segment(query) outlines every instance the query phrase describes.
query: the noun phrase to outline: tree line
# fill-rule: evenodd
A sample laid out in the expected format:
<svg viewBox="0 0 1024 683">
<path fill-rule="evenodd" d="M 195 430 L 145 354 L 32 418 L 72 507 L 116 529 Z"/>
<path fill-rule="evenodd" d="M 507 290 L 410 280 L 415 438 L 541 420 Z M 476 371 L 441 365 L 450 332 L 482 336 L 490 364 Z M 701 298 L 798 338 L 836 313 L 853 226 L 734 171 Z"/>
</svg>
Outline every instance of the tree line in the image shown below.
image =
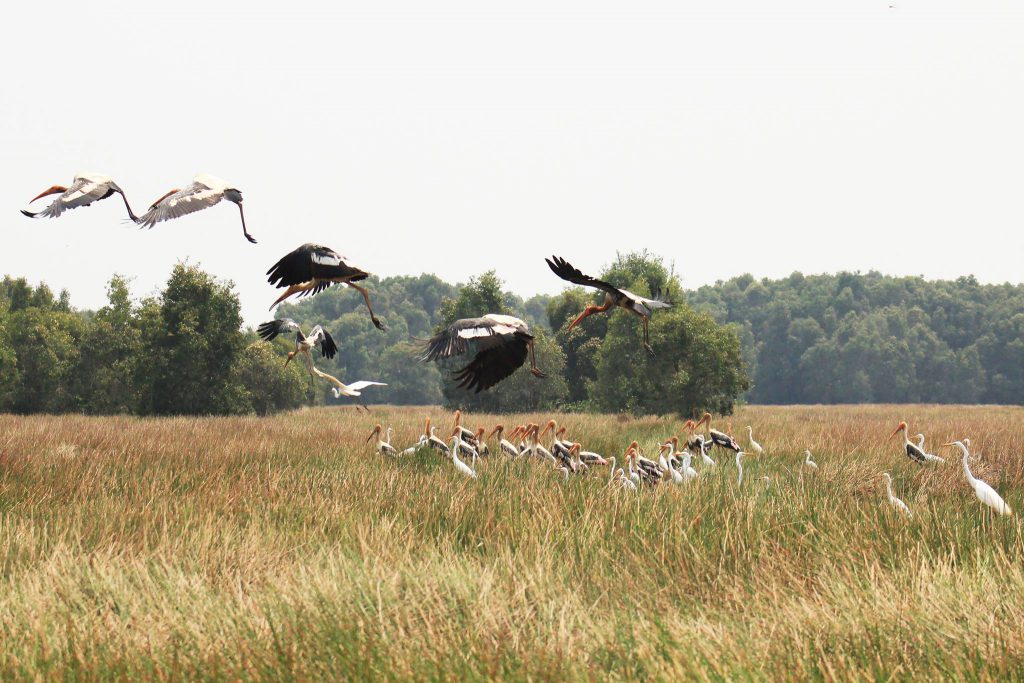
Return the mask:
<svg viewBox="0 0 1024 683">
<path fill-rule="evenodd" d="M 686 292 L 658 256 L 645 252 L 620 255 L 599 276 L 634 293 L 667 292 L 676 306 L 656 313 L 651 322 L 652 355 L 642 349 L 638 318 L 620 312 L 591 316 L 570 331 L 570 322 L 600 294 L 581 288 L 524 299 L 506 290 L 495 272 L 487 272 L 457 286 L 430 275 L 371 278 L 368 282 L 387 328 L 383 334 L 371 325 L 359 297 L 345 287 L 334 287 L 312 299 L 280 307 L 277 316 L 294 318 L 307 330 L 317 323 L 328 327 L 340 349 L 333 361 L 316 356 L 317 366 L 344 381 L 373 378 L 390 386 L 366 396 L 367 402 L 419 405 L 434 404 L 488 411 L 568 410 L 693 415 L 705 410 L 727 414 L 739 400 L 761 403 L 910 402 L 1021 403 L 1024 398 L 1024 285 L 981 285 L 972 277 L 943 281 L 847 273 L 757 280 L 747 275 Z M 265 414 L 306 405 L 335 403 L 326 384 L 312 380 L 301 363 L 283 364 L 293 339 L 264 342 L 243 325 L 234 286 L 191 265 L 177 265 L 160 294 L 134 302 L 126 279 L 116 276 L 108 284 L 108 304 L 96 311 L 73 310 L 68 294 L 6 276 L 0 285 L 0 410 L 24 413 Z M 417 359 L 421 341 L 458 318 L 475 317 L 486 312 L 509 313 L 527 320 L 536 336 L 537 361 L 548 377 L 537 380 L 524 368 L 488 392 L 468 393 L 453 386 L 449 374 L 468 359 L 426 365 Z"/>
</svg>

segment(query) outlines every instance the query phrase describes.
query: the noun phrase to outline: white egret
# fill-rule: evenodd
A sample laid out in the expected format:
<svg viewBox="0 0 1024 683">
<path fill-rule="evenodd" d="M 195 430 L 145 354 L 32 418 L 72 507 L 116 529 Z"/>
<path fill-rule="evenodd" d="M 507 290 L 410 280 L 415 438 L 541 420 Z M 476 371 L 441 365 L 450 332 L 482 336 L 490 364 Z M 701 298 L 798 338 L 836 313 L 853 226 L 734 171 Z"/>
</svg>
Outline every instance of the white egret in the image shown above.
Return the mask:
<svg viewBox="0 0 1024 683">
<path fill-rule="evenodd" d="M 805 457 L 804 464 L 814 470 L 817 470 L 818 468 L 817 464 L 811 459 L 811 453 L 808 449 L 804 451 Z"/>
<path fill-rule="evenodd" d="M 736 452 L 735 461 L 738 471 L 737 487 L 742 486 L 743 474 L 743 468 L 741 462 L 744 452 L 740 450 Z"/>
<path fill-rule="evenodd" d="M 752 433 L 752 428 L 749 424 L 747 427 L 750 446 L 752 451 L 756 454 L 759 455 L 763 454 L 763 448 L 758 442 L 754 440 Z"/>
<path fill-rule="evenodd" d="M 904 514 L 908 517 L 912 517 L 913 515 L 908 506 L 900 499 L 894 496 L 892 489 L 892 479 L 888 472 L 882 474 L 886 482 L 887 497 L 889 504 L 900 513 Z"/>
<path fill-rule="evenodd" d="M 473 450 L 472 461 L 472 467 L 469 466 L 458 457 L 458 451 L 467 445 L 462 440 L 457 430 L 452 435 L 451 457 L 457 471 L 466 476 L 472 478 L 476 478 L 475 466 L 477 457 L 475 449 Z"/>
<path fill-rule="evenodd" d="M 999 494 L 986 482 L 973 476 L 968 465 L 969 453 L 967 446 L 961 441 L 942 444 L 946 446 L 955 446 L 961 449 L 963 469 L 966 479 L 973 489 L 977 498 L 985 505 L 991 508 L 1001 515 L 1009 516 L 1013 514 L 1012 510 Z"/>
</svg>

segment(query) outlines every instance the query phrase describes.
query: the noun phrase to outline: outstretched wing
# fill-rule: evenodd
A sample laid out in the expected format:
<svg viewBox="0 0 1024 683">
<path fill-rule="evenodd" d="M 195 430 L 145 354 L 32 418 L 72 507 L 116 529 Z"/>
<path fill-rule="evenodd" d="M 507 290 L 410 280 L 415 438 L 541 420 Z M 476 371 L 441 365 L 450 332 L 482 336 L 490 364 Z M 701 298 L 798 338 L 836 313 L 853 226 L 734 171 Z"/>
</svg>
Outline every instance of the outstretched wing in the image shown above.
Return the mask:
<svg viewBox="0 0 1024 683">
<path fill-rule="evenodd" d="M 258 326 L 257 331 L 259 336 L 266 341 L 271 341 L 281 334 L 291 330 L 299 331 L 299 326 L 293 319 L 275 319 L 275 320 L 263 323 Z"/>
<path fill-rule="evenodd" d="M 470 349 L 470 343 L 475 343 L 478 348 L 488 348 L 500 343 L 500 336 L 513 334 L 518 331 L 516 327 L 503 321 L 497 320 L 493 315 L 479 318 L 469 318 L 457 320 L 439 333 L 425 342 L 420 359 L 426 362 L 447 358 L 465 353 Z"/>
<path fill-rule="evenodd" d="M 561 257 L 555 256 L 550 259 L 545 259 L 553 273 L 562 279 L 575 284 L 599 289 L 614 295 L 621 295 L 622 291 L 607 282 L 592 277 L 584 274 Z"/>
<path fill-rule="evenodd" d="M 906 444 L 906 453 L 909 458 L 919 463 L 927 462 L 927 459 L 922 449 L 918 448 L 915 444 L 908 442 Z"/>
<path fill-rule="evenodd" d="M 531 336 L 517 332 L 493 337 L 493 342 L 478 352 L 471 362 L 453 375 L 458 387 L 478 392 L 488 389 L 508 377 L 524 364 L 528 355 L 528 343 Z"/>
<path fill-rule="evenodd" d="M 320 347 L 321 355 L 329 359 L 334 358 L 337 352 L 337 346 L 328 331 L 318 324 L 313 329 L 308 337 L 314 345 L 318 344 Z"/>
<path fill-rule="evenodd" d="M 208 208 L 218 203 L 223 197 L 223 191 L 219 189 L 213 189 L 200 182 L 193 182 L 186 188 L 167 194 L 156 202 L 138 219 L 138 223 L 141 227 L 152 228 L 156 223 L 173 219 Z"/>
<path fill-rule="evenodd" d="M 306 243 L 283 257 L 268 270 L 268 282 L 280 288 L 306 283 L 316 279 L 357 282 L 369 276 L 366 272 L 345 263 L 345 257 L 326 246 L 310 243 Z"/>
<path fill-rule="evenodd" d="M 55 218 L 60 216 L 64 211 L 88 205 L 97 200 L 107 197 L 112 191 L 109 183 L 101 182 L 85 177 L 76 177 L 73 183 L 44 209 L 37 212 L 21 211 L 25 215 L 31 217 L 38 217 Z"/>
</svg>

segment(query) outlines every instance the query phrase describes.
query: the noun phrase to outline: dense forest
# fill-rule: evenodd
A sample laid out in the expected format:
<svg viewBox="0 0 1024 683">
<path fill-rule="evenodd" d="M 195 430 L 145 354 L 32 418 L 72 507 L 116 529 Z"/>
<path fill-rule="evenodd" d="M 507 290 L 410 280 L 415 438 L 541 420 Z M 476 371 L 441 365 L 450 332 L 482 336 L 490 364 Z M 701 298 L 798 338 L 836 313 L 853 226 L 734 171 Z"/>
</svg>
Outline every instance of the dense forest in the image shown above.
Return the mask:
<svg viewBox="0 0 1024 683">
<path fill-rule="evenodd" d="M 972 277 L 943 281 L 847 273 L 757 280 L 744 276 L 685 292 L 656 255 L 623 254 L 599 275 L 615 285 L 641 293 L 667 290 L 676 305 L 652 318 L 653 355 L 642 349 L 639 320 L 622 312 L 589 317 L 571 331 L 567 327 L 588 303 L 600 302 L 597 292 L 576 288 L 524 300 L 505 289 L 494 271 L 457 286 L 429 274 L 368 280 L 376 308 L 388 327 L 383 333 L 373 327 L 358 294 L 339 286 L 300 303 L 282 306 L 277 315 L 329 328 L 340 350 L 333 362 L 316 356 L 319 368 L 344 380 L 374 379 L 390 386 L 365 393 L 367 403 L 434 404 L 492 410 L 592 410 L 691 415 L 705 409 L 728 414 L 737 400 L 764 403 L 906 402 L 1024 403 L 1024 285 L 981 285 Z M 127 280 L 115 276 L 108 286 L 108 304 L 96 311 L 74 311 L 67 293 L 7 276 L 0 284 L 0 410 L 18 412 L 69 412 L 155 414 L 263 414 L 304 405 L 334 402 L 325 383 L 312 380 L 300 363 L 283 364 L 292 339 L 265 343 L 243 325 L 234 286 L 194 267 L 179 264 L 158 296 L 133 301 Z M 420 342 L 453 319 L 503 311 L 526 319 L 536 336 L 537 360 L 548 376 L 540 381 L 523 369 L 491 391 L 475 395 L 455 388 L 449 378 L 461 360 L 425 365 L 416 358 Z"/>
</svg>

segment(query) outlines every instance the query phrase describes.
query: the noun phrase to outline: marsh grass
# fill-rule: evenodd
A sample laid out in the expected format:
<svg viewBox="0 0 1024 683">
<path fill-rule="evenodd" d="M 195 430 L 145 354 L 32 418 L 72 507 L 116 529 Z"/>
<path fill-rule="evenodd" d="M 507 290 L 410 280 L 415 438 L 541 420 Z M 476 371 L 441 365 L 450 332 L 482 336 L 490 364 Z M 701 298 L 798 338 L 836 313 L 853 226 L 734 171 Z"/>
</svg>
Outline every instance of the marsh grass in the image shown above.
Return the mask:
<svg viewBox="0 0 1024 683">
<path fill-rule="evenodd" d="M 666 486 L 636 495 L 607 488 L 606 472 L 568 481 L 542 463 L 494 457 L 479 464 L 479 480 L 468 481 L 430 451 L 386 462 L 364 442 L 375 421 L 396 427 L 395 446 L 412 444 L 428 412 L 439 425 L 451 419 L 441 409 L 378 409 L 369 417 L 347 410 L 307 410 L 273 418 L 162 419 L 0 416 L 0 678 L 420 679 L 880 679 L 897 678 L 1020 679 L 1024 657 L 1024 553 L 1019 516 L 999 520 L 979 508 L 951 452 L 945 465 L 920 469 L 885 439 L 901 418 L 929 436 L 928 447 L 968 435 L 981 456 L 971 464 L 1019 512 L 1024 506 L 1024 409 L 872 406 L 868 407 L 749 407 L 723 422 L 742 441 L 748 423 L 768 453 L 745 460 L 745 484 L 738 489 L 732 459 L 716 453 L 719 466 L 685 489 Z M 618 455 L 634 437 L 650 452 L 656 439 L 677 432 L 678 421 L 564 414 L 570 434 L 598 452 Z M 892 472 L 896 492 L 915 511 L 914 520 L 903 520 L 885 504 L 881 471 Z M 815 454 L 817 473 L 801 468 L 804 447 Z M 493 426 L 495 416 L 469 415 L 467 424 Z M 505 426 L 542 416 L 502 416 Z"/>
</svg>

